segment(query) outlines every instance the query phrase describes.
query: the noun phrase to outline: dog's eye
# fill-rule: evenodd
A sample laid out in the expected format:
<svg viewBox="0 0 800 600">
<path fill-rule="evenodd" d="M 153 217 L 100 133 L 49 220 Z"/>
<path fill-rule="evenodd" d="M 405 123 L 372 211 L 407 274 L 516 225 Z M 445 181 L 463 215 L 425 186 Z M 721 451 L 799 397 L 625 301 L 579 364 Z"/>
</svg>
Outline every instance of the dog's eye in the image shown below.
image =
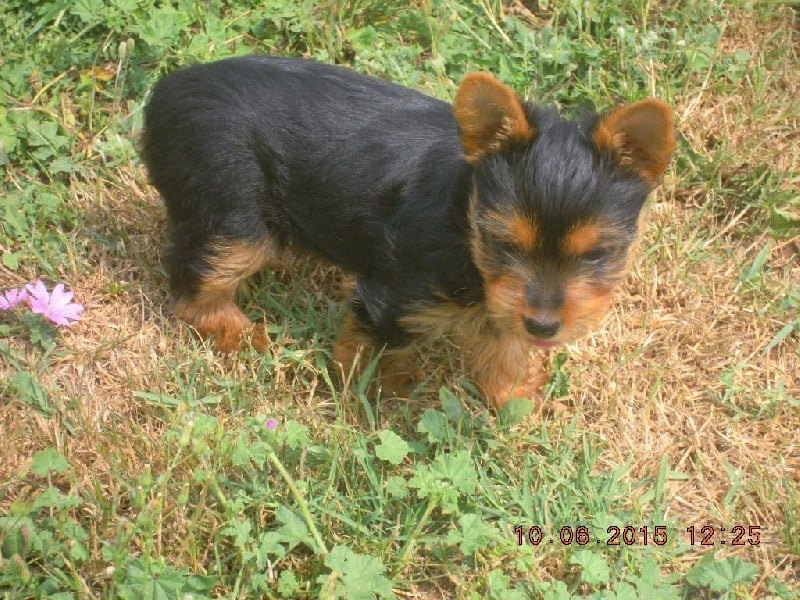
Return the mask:
<svg viewBox="0 0 800 600">
<path fill-rule="evenodd" d="M 603 262 L 607 257 L 609 253 L 607 249 L 603 248 L 596 248 L 586 253 L 581 256 L 582 260 L 590 264 L 597 264 Z"/>
</svg>

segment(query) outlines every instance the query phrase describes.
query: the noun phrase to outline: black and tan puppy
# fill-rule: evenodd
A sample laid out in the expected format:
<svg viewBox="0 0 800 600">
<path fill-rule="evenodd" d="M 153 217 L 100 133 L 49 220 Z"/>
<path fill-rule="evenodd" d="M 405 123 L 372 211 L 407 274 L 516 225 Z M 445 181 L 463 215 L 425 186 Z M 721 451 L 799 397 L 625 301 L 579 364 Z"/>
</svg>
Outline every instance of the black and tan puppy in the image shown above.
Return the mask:
<svg viewBox="0 0 800 600">
<path fill-rule="evenodd" d="M 543 379 L 532 366 L 530 351 L 574 340 L 598 324 L 607 309 L 613 288 L 624 277 L 642 206 L 669 163 L 675 145 L 671 109 L 659 100 L 642 100 L 602 116 L 590 115 L 577 122 L 562 119 L 556 110 L 522 102 L 513 91 L 486 73 L 473 73 L 463 80 L 453 106 L 406 88 L 342 68 L 302 60 L 249 56 L 196 66 L 170 74 L 157 84 L 147 107 L 143 154 L 153 183 L 164 198 L 168 212 L 171 246 L 167 259 L 177 314 L 224 351 L 234 350 L 252 325 L 234 303 L 238 284 L 289 248 L 300 248 L 324 257 L 356 275 L 349 311 L 333 353 L 348 370 L 360 349 L 385 350 L 380 365 L 387 386 L 394 387 L 414 372 L 413 342 L 422 335 L 458 334 L 474 379 L 497 408 L 510 398 L 535 395 Z M 266 338 L 260 329 L 252 334 L 252 345 L 263 348 Z"/>
</svg>

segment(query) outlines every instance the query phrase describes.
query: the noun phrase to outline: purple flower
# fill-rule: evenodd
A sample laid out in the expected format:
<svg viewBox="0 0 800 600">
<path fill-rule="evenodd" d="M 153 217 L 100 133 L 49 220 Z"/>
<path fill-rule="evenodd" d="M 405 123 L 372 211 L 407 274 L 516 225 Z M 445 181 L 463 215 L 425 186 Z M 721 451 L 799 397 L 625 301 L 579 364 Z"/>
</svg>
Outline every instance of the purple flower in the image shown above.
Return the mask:
<svg viewBox="0 0 800 600">
<path fill-rule="evenodd" d="M 50 294 L 41 280 L 37 280 L 34 284 L 29 284 L 25 287 L 29 295 L 28 302 L 32 312 L 43 316 L 52 322 L 59 325 L 71 325 L 72 321 L 79 320 L 83 309 L 82 305 L 72 302 L 74 292 L 64 292 L 64 284 L 58 283 Z"/>
<path fill-rule="evenodd" d="M 28 293 L 26 289 L 22 288 L 15 288 L 7 291 L 4 294 L 0 294 L 0 310 L 11 310 L 28 299 Z"/>
<path fill-rule="evenodd" d="M 266 425 L 267 429 L 272 430 L 273 430 L 277 427 L 277 423 L 275 419 L 268 419 L 266 423 Z"/>
</svg>

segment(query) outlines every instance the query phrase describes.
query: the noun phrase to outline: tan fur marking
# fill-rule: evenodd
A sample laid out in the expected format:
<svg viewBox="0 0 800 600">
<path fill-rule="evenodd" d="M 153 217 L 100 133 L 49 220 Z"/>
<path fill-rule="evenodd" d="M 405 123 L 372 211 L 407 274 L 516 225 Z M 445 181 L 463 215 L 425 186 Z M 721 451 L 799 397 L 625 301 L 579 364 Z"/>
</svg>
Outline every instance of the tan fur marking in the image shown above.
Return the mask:
<svg viewBox="0 0 800 600">
<path fill-rule="evenodd" d="M 535 224 L 528 219 L 520 216 L 514 216 L 510 222 L 510 228 L 511 240 L 515 245 L 524 250 L 529 251 L 536 247 L 538 233 Z"/>
<path fill-rule="evenodd" d="M 403 325 L 413 332 L 436 336 L 452 333 L 459 341 L 472 378 L 485 394 L 490 403 L 498 409 L 510 398 L 539 398 L 542 385 L 546 382 L 547 373 L 536 365 L 531 355 L 532 346 L 528 335 L 518 330 L 497 329 L 498 320 L 488 313 L 485 306 L 461 307 L 449 302 L 419 310 L 416 314 L 402 318 Z"/>
<path fill-rule="evenodd" d="M 262 244 L 221 241 L 214 242 L 209 245 L 212 255 L 208 260 L 210 269 L 203 279 L 202 290 L 208 290 L 214 289 L 225 290 L 236 289 L 241 281 L 258 271 L 267 262 L 274 261 L 278 253 L 277 244 L 269 237 Z"/>
<path fill-rule="evenodd" d="M 403 348 L 395 350 L 385 350 L 378 364 L 382 393 L 390 395 L 401 395 L 408 392 L 415 381 L 421 379 L 421 374 L 414 358 L 414 354 L 411 348 Z"/>
<path fill-rule="evenodd" d="M 603 288 L 597 288 L 582 280 L 577 279 L 570 282 L 566 287 L 564 306 L 557 312 L 562 324 L 562 329 L 564 341 L 571 341 L 587 334 L 598 327 L 608 310 L 612 294 L 613 287 Z"/>
<path fill-rule="evenodd" d="M 501 83 L 490 74 L 483 72 L 476 72 L 466 76 L 459 89 L 453 105 L 454 114 L 459 126 L 461 140 L 467 161 L 474 161 L 484 154 L 498 150 L 508 141 L 529 142 L 535 135 L 535 130 L 527 120 L 522 102 L 511 88 Z"/>
<path fill-rule="evenodd" d="M 487 282 L 485 287 L 486 305 L 488 312 L 491 316 L 496 327 L 503 330 L 519 332 L 522 325 L 522 316 L 527 310 L 527 305 L 525 289 L 525 283 L 513 275 L 504 275 L 493 281 Z"/>
<path fill-rule="evenodd" d="M 252 332 L 251 344 L 259 351 L 263 352 L 269 343 L 264 329 L 254 326 L 235 304 L 235 294 L 240 282 L 260 269 L 263 264 L 275 258 L 278 246 L 269 238 L 258 244 L 250 244 L 221 241 L 210 244 L 211 255 L 208 260 L 209 269 L 200 285 L 197 294 L 191 298 L 179 298 L 176 302 L 174 310 L 176 316 L 194 327 L 203 338 L 212 337 L 217 350 L 228 353 L 234 351 L 239 347 L 245 334 Z"/>
<path fill-rule="evenodd" d="M 621 166 L 634 168 L 649 185 L 656 186 L 670 161 L 676 145 L 672 109 L 665 103 L 656 99 L 648 99 L 633 103 L 611 112 L 602 119 L 593 132 L 592 137 L 596 148 L 600 151 L 610 152 Z"/>
<path fill-rule="evenodd" d="M 566 252 L 577 257 L 591 251 L 601 236 L 601 227 L 596 224 L 580 225 L 568 233 L 564 240 L 564 248 Z"/>
<path fill-rule="evenodd" d="M 518 398 L 541 399 L 541 389 L 547 379 L 547 373 L 535 364 L 531 355 L 531 345 L 527 339 L 507 335 L 483 336 L 468 338 L 462 347 L 468 358 L 472 377 L 491 403 L 499 410 L 509 399 Z"/>
<path fill-rule="evenodd" d="M 417 310 L 415 313 L 401 317 L 400 324 L 411 333 L 422 336 L 431 337 L 442 337 L 454 333 L 459 334 L 465 331 L 479 331 L 488 327 L 488 316 L 485 306 L 479 305 L 468 307 L 464 307 L 451 302 L 443 302 Z"/>
<path fill-rule="evenodd" d="M 334 345 L 333 353 L 333 357 L 335 361 L 341 364 L 345 377 L 349 375 L 353 370 L 361 350 L 372 351 L 373 345 L 367 336 L 357 329 L 355 325 L 355 319 L 349 310 L 345 315 L 343 324 L 336 341 Z"/>
<path fill-rule="evenodd" d="M 358 329 L 352 313 L 348 311 L 333 350 L 333 359 L 341 364 L 345 380 L 349 377 L 351 373 L 360 374 L 378 350 L 370 338 Z M 419 375 L 418 369 L 414 360 L 413 349 L 409 347 L 384 351 L 379 360 L 377 370 L 382 392 L 387 395 L 402 395 Z"/>
<path fill-rule="evenodd" d="M 423 309 L 400 320 L 410 332 L 435 337 L 453 334 L 459 342 L 472 377 L 492 405 L 499 409 L 510 398 L 522 398 L 541 399 L 541 387 L 547 382 L 547 372 L 537 362 L 532 354 L 532 339 L 522 327 L 522 315 L 528 313 L 523 283 L 514 276 L 506 276 L 486 285 L 486 304 L 465 308 L 448 302 Z M 614 287 L 598 288 L 586 280 L 576 279 L 567 285 L 565 306 L 554 315 L 562 321 L 562 329 L 557 337 L 560 342 L 571 341 L 588 333 L 599 325 L 608 309 Z"/>
<path fill-rule="evenodd" d="M 265 351 L 268 345 L 268 339 L 262 328 L 255 328 L 248 318 L 237 308 L 229 294 L 216 294 L 212 292 L 200 293 L 191 300 L 182 299 L 177 301 L 174 308 L 175 315 L 195 328 L 203 338 L 213 338 L 215 347 L 219 352 L 227 353 L 235 351 L 241 344 L 243 336 L 248 332 L 252 332 L 251 342 L 254 348 L 260 352 Z"/>
</svg>

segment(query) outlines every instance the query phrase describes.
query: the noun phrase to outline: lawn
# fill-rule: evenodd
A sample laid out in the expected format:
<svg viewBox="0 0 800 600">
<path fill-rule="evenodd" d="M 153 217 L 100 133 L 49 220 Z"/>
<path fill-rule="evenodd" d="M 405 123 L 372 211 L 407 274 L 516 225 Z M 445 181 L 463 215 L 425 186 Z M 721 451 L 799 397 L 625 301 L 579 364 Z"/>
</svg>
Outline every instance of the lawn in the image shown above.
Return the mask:
<svg viewBox="0 0 800 600">
<path fill-rule="evenodd" d="M 200 599 L 205 598 L 457 598 L 503 600 L 530 598 L 796 598 L 800 592 L 800 16 L 796 2 L 661 0 L 445 0 L 320 2 L 277 0 L 4 0 L 0 19 L 0 293 L 41 279 L 50 288 L 62 282 L 84 308 L 81 321 L 59 327 L 20 306 L 0 314 L 0 598 Z M 382 397 L 366 375 L 342 378 L 330 355 L 342 314 L 342 273 L 328 265 L 302 259 L 284 271 L 259 273 L 241 290 L 240 303 L 254 320 L 266 320 L 271 341 L 267 352 L 221 356 L 172 316 L 162 252 L 166 238 L 164 209 L 137 155 L 143 107 L 157 78 L 184 65 L 251 52 L 299 56 L 341 64 L 450 100 L 466 72 L 487 69 L 526 97 L 570 111 L 660 96 L 675 108 L 679 143 L 674 161 L 648 206 L 648 220 L 633 267 L 600 331 L 543 358 L 551 373 L 544 400 L 512 402 L 498 415 L 479 397 L 451 340 L 431 340 L 418 358 L 425 377 L 407 398 Z"/>
</svg>

